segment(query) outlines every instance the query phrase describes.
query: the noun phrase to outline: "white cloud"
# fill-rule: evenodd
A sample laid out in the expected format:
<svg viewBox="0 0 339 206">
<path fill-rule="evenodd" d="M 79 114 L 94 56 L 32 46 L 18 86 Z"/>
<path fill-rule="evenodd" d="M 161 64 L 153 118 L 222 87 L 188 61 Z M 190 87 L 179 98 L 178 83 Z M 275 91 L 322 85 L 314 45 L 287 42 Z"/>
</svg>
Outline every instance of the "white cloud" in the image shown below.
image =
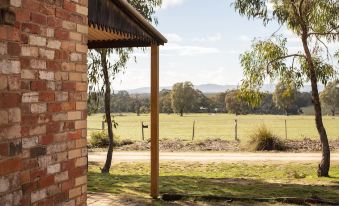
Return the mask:
<svg viewBox="0 0 339 206">
<path fill-rule="evenodd" d="M 193 38 L 192 41 L 197 42 L 216 42 L 221 40 L 222 38 L 222 34 L 220 33 L 215 33 L 217 34 L 213 34 L 207 37 Z"/>
<path fill-rule="evenodd" d="M 220 52 L 217 48 L 209 47 L 194 46 L 188 45 L 182 45 L 175 43 L 169 43 L 163 47 L 162 50 L 162 51 L 169 52 L 173 53 L 173 55 L 186 56 L 197 56 L 202 55 L 219 53 Z"/>
<path fill-rule="evenodd" d="M 167 9 L 167 8 L 176 6 L 180 5 L 185 1 L 183 0 L 163 0 L 162 4 L 161 9 Z"/>
<path fill-rule="evenodd" d="M 172 43 L 178 42 L 182 42 L 183 38 L 179 35 L 175 33 L 170 33 L 165 35 L 169 42 Z"/>
<path fill-rule="evenodd" d="M 238 41 L 239 40 L 243 42 L 250 42 L 251 40 L 252 39 L 248 36 L 246 35 L 242 35 L 238 37 Z"/>
</svg>

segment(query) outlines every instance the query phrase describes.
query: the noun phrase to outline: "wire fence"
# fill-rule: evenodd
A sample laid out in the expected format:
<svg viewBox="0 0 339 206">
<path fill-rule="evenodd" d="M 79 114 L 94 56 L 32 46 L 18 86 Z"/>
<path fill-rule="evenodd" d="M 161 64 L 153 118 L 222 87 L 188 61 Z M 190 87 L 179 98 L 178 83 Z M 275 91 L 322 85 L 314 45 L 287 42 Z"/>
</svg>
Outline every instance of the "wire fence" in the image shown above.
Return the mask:
<svg viewBox="0 0 339 206">
<path fill-rule="evenodd" d="M 269 129 L 276 135 L 283 139 L 300 140 L 305 138 L 318 139 L 318 134 L 316 128 L 314 119 L 310 118 L 282 118 L 279 115 L 279 118 L 245 118 L 223 119 L 217 118 L 201 119 L 192 117 L 180 119 L 179 120 L 167 119 L 160 120 L 160 139 L 173 139 L 194 140 L 198 140 L 210 138 L 218 138 L 228 140 L 247 140 L 261 125 L 265 125 Z M 119 122 L 117 129 L 114 129 L 114 133 L 125 139 L 140 140 L 144 140 L 149 138 L 150 132 L 149 121 L 128 120 Z M 330 139 L 339 139 L 339 120 L 337 116 L 336 118 L 324 118 L 324 124 Z M 90 119 L 89 124 L 89 136 L 92 131 L 98 130 L 102 130 L 107 128 L 106 124 L 101 121 L 92 122 Z"/>
</svg>

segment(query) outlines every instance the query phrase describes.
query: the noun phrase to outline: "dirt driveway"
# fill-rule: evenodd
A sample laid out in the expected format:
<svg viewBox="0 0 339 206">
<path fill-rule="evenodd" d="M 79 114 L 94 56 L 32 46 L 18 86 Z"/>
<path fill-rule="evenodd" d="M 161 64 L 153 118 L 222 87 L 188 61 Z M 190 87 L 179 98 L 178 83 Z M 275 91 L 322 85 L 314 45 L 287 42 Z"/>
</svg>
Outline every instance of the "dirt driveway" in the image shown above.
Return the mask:
<svg viewBox="0 0 339 206">
<path fill-rule="evenodd" d="M 268 161 L 272 162 L 277 162 L 281 161 L 288 162 L 299 162 L 320 161 L 321 157 L 321 153 L 255 153 L 229 153 L 207 152 L 161 152 L 160 155 L 160 161 L 177 161 L 210 162 L 264 162 Z M 145 162 L 150 161 L 150 152 L 113 152 L 113 163 L 126 162 Z M 106 152 L 89 152 L 88 156 L 90 162 L 104 162 L 106 158 Z M 339 153 L 331 153 L 331 161 L 334 162 L 334 161 L 339 162 Z"/>
</svg>

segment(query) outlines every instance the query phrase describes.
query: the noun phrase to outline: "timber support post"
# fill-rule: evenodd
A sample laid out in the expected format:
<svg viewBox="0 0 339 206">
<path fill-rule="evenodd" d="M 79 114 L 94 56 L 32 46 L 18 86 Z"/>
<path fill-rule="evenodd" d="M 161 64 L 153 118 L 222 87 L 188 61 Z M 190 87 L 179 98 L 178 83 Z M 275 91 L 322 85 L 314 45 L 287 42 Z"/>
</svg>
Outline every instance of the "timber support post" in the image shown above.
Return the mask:
<svg viewBox="0 0 339 206">
<path fill-rule="evenodd" d="M 285 118 L 285 135 L 286 141 L 288 139 L 287 128 L 287 120 Z"/>
<path fill-rule="evenodd" d="M 157 199 L 159 195 L 159 45 L 152 45 L 151 48 L 151 196 L 153 199 Z"/>
<path fill-rule="evenodd" d="M 193 122 L 192 135 L 192 141 L 194 141 L 195 135 L 195 119 Z"/>
<path fill-rule="evenodd" d="M 239 120 L 235 119 L 235 140 L 238 141 L 238 121 Z"/>
</svg>

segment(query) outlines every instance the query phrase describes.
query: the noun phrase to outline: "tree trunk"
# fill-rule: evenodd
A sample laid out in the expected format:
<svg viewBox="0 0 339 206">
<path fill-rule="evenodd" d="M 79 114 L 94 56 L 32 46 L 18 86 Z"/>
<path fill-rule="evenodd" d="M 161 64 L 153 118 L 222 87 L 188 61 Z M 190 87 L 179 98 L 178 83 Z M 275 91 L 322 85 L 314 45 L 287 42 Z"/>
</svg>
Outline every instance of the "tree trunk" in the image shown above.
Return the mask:
<svg viewBox="0 0 339 206">
<path fill-rule="evenodd" d="M 106 52 L 102 52 L 101 55 L 101 61 L 103 69 L 105 88 L 105 99 L 104 97 L 105 114 L 108 127 L 109 144 L 106 161 L 104 166 L 101 170 L 102 173 L 109 173 L 110 167 L 111 167 L 113 151 L 113 136 L 112 123 L 110 111 L 111 94 L 110 83 L 107 65 L 106 62 Z"/>
<path fill-rule="evenodd" d="M 181 109 L 180 111 L 180 115 L 182 118 L 183 114 L 183 109 Z"/>
<path fill-rule="evenodd" d="M 322 116 L 321 105 L 319 97 L 319 93 L 317 85 L 317 78 L 313 61 L 308 45 L 307 39 L 308 35 L 308 34 L 305 28 L 302 35 L 302 40 L 303 46 L 306 56 L 309 72 L 309 77 L 311 81 L 312 93 L 313 102 L 314 106 L 315 114 L 315 119 L 316 125 L 320 138 L 320 139 L 322 146 L 322 158 L 320 164 L 319 164 L 317 173 L 319 177 L 327 177 L 329 172 L 330 164 L 330 151 L 328 139 L 327 134 L 325 128 L 323 124 Z"/>
</svg>

